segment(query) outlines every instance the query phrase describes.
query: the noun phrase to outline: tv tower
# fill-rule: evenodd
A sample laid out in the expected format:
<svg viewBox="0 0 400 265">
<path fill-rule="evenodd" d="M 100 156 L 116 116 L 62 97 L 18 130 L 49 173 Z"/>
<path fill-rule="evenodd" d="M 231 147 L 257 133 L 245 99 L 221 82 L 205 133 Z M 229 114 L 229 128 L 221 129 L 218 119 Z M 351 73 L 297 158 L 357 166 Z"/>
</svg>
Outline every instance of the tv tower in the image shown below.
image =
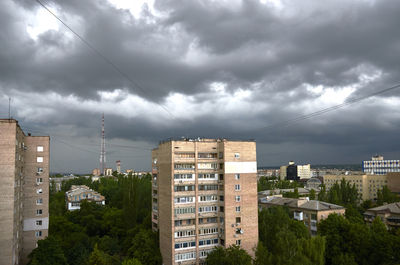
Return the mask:
<svg viewBox="0 0 400 265">
<path fill-rule="evenodd" d="M 106 161 L 105 144 L 105 137 L 104 120 L 104 112 L 102 115 L 102 135 L 101 146 L 100 163 L 101 174 L 104 176 L 105 175 Z"/>
</svg>

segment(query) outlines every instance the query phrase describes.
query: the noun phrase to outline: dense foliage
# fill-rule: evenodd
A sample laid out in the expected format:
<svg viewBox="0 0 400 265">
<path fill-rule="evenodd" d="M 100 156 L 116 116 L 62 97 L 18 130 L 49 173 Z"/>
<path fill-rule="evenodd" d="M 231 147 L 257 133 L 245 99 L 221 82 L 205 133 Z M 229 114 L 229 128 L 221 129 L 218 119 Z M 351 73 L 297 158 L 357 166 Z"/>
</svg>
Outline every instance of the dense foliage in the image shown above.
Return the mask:
<svg viewBox="0 0 400 265">
<path fill-rule="evenodd" d="M 156 265 L 161 264 L 161 257 L 158 245 L 158 235 L 151 230 L 151 175 L 140 178 L 135 176 L 112 178 L 101 178 L 99 182 L 92 183 L 91 179 L 79 178 L 64 182 L 60 192 L 51 191 L 49 208 L 50 212 L 49 237 L 39 241 L 38 246 L 31 254 L 31 264 L 67 264 L 71 265 L 92 264 L 113 264 L 138 265 L 143 264 Z M 69 190 L 72 185 L 86 185 L 99 192 L 106 197 L 106 205 L 102 206 L 84 201 L 80 204 L 82 209 L 70 212 L 66 210 L 65 201 L 65 191 Z"/>
<path fill-rule="evenodd" d="M 333 214 L 321 222 L 318 227 L 319 234 L 326 238 L 326 249 L 325 260 L 327 265 L 334 264 L 357 264 L 362 265 L 373 264 L 377 265 L 382 264 L 400 264 L 400 236 L 396 230 L 388 230 L 382 222 L 380 218 L 375 218 L 371 226 L 368 225 L 358 219 L 350 219 L 334 214 Z"/>
<path fill-rule="evenodd" d="M 262 176 L 258 181 L 258 191 L 270 190 L 277 189 L 290 189 L 300 187 L 302 187 L 302 185 L 295 181 L 284 180 L 280 180 L 276 177 L 266 177 Z"/>
<path fill-rule="evenodd" d="M 283 207 L 271 207 L 273 208 L 263 209 L 259 214 L 259 244 L 256 250 L 256 258 L 254 263 L 258 265 L 265 264 L 265 265 L 274 264 L 278 265 L 303 264 L 317 264 L 324 264 L 325 242 L 324 238 L 319 236 L 311 237 L 307 229 L 303 223 L 290 218 L 288 209 Z"/>
<path fill-rule="evenodd" d="M 252 259 L 250 255 L 244 250 L 237 246 L 231 246 L 228 248 L 218 247 L 208 255 L 206 260 L 208 265 L 251 265 L 252 263 Z"/>
<path fill-rule="evenodd" d="M 336 182 L 327 192 L 324 185 L 322 185 L 320 193 L 318 195 L 318 200 L 324 201 L 335 204 L 345 206 L 351 206 L 356 207 L 361 199 L 358 194 L 357 189 L 354 184 L 352 185 L 343 178 L 340 183 Z"/>
</svg>

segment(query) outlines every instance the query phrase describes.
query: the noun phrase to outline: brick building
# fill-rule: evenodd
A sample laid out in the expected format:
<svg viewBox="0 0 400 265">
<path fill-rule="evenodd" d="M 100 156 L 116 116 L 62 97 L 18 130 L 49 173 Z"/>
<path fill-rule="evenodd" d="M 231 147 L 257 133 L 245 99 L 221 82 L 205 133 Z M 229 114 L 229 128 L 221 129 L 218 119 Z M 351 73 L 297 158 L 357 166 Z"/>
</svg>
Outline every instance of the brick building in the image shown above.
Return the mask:
<svg viewBox="0 0 400 265">
<path fill-rule="evenodd" d="M 239 245 L 253 256 L 258 240 L 257 180 L 256 145 L 255 141 L 234 141 L 223 139 L 184 139 L 163 141 L 152 153 L 153 192 L 153 212 L 152 217 L 153 229 L 159 231 L 161 252 L 164 265 L 179 264 L 203 264 L 207 255 L 216 246 L 222 246 Z"/>
<path fill-rule="evenodd" d="M 48 212 L 49 192 L 49 158 L 50 138 L 47 136 L 36 136 L 26 135 L 20 127 L 17 121 L 13 119 L 0 119 L 0 194 L 1 198 L 0 209 L 0 264 L 26 264 L 28 260 L 27 256 L 36 246 L 37 241 L 45 238 L 48 234 L 48 224 L 49 216 Z"/>
</svg>

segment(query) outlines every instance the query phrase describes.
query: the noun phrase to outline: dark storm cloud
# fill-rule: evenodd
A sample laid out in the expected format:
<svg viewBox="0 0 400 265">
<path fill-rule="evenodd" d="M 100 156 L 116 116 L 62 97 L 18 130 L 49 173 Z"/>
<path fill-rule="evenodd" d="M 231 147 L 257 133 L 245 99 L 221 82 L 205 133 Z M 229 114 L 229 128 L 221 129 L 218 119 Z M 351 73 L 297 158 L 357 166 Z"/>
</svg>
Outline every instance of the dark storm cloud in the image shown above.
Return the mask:
<svg viewBox="0 0 400 265">
<path fill-rule="evenodd" d="M 25 29 L 41 7 L 34 1 L 0 1 L 0 95 L 4 101 L 9 95 L 15 98 L 14 113 L 27 127 L 50 132 L 58 137 L 72 135 L 86 139 L 98 139 L 101 111 L 106 113 L 107 138 L 112 141 L 127 140 L 141 142 L 142 146 L 156 144 L 158 140 L 171 136 L 255 138 L 262 147 L 259 152 L 281 154 L 272 157 L 268 154 L 260 159 L 260 164 L 281 163 L 289 159 L 291 151 L 279 152 L 279 147 L 297 149 L 291 154 L 299 159 L 304 148 L 303 156 L 309 159 L 323 160 L 317 152 L 327 151 L 326 160 L 343 157 L 343 152 L 347 152 L 351 163 L 378 151 L 400 155 L 396 139 L 399 129 L 399 89 L 342 110 L 285 127 L 281 123 L 294 117 L 341 103 L 334 96 L 356 98 L 393 85 L 400 81 L 399 67 L 400 37 L 397 33 L 400 26 L 400 2 L 396 0 L 372 1 L 282 1 L 282 8 L 252 0 L 244 1 L 155 1 L 154 10 L 144 8 L 140 17 L 133 16 L 128 10 L 118 9 L 106 1 L 45 1 L 57 14 L 140 87 L 133 84 L 100 58 L 62 25 L 56 30 L 47 30 L 33 39 Z M 104 95 L 105 91 L 118 94 L 111 99 Z M 7 111 L 4 105 L 0 109 L 3 116 Z M 175 99 L 173 95 L 182 95 L 182 100 Z M 218 84 L 223 87 L 221 91 L 214 87 Z M 85 139 L 78 143 L 85 147 Z M 63 149 L 58 145 L 56 154 Z M 139 159 L 143 165 L 147 158 Z"/>
</svg>

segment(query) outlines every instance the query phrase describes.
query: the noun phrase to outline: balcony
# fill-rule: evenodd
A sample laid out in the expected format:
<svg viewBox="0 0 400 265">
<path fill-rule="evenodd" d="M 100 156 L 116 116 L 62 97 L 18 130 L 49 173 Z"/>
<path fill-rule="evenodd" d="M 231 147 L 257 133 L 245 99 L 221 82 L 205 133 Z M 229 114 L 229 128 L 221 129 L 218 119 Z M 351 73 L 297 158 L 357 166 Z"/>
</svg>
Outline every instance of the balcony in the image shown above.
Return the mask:
<svg viewBox="0 0 400 265">
<path fill-rule="evenodd" d="M 303 212 L 294 211 L 294 219 L 299 221 L 303 221 Z"/>
</svg>

